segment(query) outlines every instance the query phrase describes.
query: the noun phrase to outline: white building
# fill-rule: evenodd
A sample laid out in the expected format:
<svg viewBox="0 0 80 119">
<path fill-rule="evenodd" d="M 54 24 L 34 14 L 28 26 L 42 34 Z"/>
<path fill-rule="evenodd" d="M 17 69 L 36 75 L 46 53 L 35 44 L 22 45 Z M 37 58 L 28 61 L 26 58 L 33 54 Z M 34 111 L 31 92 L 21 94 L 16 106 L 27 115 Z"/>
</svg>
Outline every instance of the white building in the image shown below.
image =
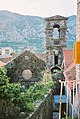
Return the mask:
<svg viewBox="0 0 80 119">
<path fill-rule="evenodd" d="M 12 54 L 14 52 L 12 48 L 10 47 L 3 47 L 1 48 L 0 49 L 0 55 L 3 56 L 8 56 Z"/>
</svg>

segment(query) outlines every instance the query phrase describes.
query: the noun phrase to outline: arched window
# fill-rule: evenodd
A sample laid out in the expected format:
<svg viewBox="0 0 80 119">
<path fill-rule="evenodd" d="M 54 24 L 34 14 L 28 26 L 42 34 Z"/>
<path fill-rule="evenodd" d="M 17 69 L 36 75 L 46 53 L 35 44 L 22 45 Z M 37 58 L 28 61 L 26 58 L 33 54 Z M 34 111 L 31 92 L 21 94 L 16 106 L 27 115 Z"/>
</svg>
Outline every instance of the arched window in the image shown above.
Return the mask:
<svg viewBox="0 0 80 119">
<path fill-rule="evenodd" d="M 59 27 L 61 26 L 57 25 L 54 25 L 53 28 L 53 38 L 56 39 L 60 38 L 60 32 Z"/>
<path fill-rule="evenodd" d="M 53 38 L 54 38 L 58 39 L 59 37 L 59 35 L 58 28 L 54 28 L 53 33 Z"/>
</svg>

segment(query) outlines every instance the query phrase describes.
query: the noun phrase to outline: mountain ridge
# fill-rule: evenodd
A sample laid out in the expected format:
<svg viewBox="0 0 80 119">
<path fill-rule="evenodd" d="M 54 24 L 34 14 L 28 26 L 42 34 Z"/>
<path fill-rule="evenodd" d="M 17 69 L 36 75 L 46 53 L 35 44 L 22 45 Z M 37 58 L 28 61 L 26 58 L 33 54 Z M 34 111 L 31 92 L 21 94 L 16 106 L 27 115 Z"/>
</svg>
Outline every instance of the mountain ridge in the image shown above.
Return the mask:
<svg viewBox="0 0 80 119">
<path fill-rule="evenodd" d="M 12 13 L 8 11 L 2 10 L 0 12 L 0 47 L 5 47 L 5 46 L 9 47 L 9 46 L 16 50 L 16 51 L 20 51 L 26 48 L 32 50 L 30 51 L 41 53 L 41 52 L 45 52 L 45 27 L 44 18 L 39 17 L 37 16 L 21 15 L 16 13 Z M 75 23 L 76 16 L 74 15 L 72 16 L 70 16 L 68 20 L 68 39 L 67 44 L 68 48 L 72 48 L 72 45 L 75 40 L 76 33 L 75 32 L 76 26 L 75 28 L 76 24 L 76 21 Z"/>
</svg>

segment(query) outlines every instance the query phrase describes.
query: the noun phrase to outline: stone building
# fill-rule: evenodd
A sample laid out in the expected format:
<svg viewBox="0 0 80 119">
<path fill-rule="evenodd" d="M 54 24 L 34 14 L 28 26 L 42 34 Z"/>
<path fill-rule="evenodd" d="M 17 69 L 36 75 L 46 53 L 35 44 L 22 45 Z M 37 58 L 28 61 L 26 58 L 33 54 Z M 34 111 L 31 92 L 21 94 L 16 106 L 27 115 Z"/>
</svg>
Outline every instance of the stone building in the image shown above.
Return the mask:
<svg viewBox="0 0 80 119">
<path fill-rule="evenodd" d="M 45 69 L 45 62 L 34 55 L 34 54 L 27 50 L 25 50 L 17 56 L 11 61 L 6 65 L 8 71 L 8 75 L 10 78 L 10 82 L 33 82 L 40 81 L 43 77 L 43 73 Z"/>
<path fill-rule="evenodd" d="M 66 17 L 61 16 L 57 15 L 56 16 L 50 17 L 45 19 L 46 26 L 45 30 L 46 38 L 46 48 L 47 52 L 46 50 L 47 55 L 46 58 L 46 62 L 47 68 L 51 69 L 56 66 L 61 66 L 63 59 L 63 47 L 66 47 L 67 33 L 67 22 L 68 18 Z"/>
</svg>

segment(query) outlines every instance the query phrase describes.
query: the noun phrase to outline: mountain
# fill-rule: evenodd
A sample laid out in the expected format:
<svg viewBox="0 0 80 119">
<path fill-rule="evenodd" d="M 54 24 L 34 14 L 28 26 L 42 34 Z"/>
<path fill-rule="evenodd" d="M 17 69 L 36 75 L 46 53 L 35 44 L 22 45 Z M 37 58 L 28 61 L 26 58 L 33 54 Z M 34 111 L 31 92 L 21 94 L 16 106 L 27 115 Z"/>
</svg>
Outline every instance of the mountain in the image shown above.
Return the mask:
<svg viewBox="0 0 80 119">
<path fill-rule="evenodd" d="M 68 40 L 67 41 L 67 45 L 68 49 L 72 49 L 73 45 L 74 41 L 75 43 L 76 37 L 76 15 L 72 15 L 74 16 L 70 16 L 68 20 L 68 32 L 67 36 Z"/>
<path fill-rule="evenodd" d="M 10 46 L 11 47 L 17 51 L 20 51 L 26 48 L 27 48 L 35 52 L 44 52 L 45 50 L 45 27 L 44 18 L 39 17 L 35 16 L 23 15 L 18 14 L 9 12 L 10 11 L 1 10 L 0 13 L 0 47 Z M 70 16 L 68 22 L 68 28 L 69 26 L 68 31 L 69 31 L 68 34 L 68 39 L 69 39 L 67 43 L 69 48 L 73 47 L 72 46 L 73 41 L 74 43 L 76 33 L 75 32 L 76 20 L 75 22 L 76 16 Z"/>
<path fill-rule="evenodd" d="M 31 49 L 35 51 L 42 52 L 45 50 L 44 47 L 45 38 L 44 27 L 44 19 L 39 17 L 33 16 L 27 16 L 21 15 L 14 13 L 13 13 L 6 11 L 0 11 L 0 46 L 2 47 L 6 46 L 10 46 L 14 48 L 14 49 L 20 51 L 18 50 L 22 50 L 26 48 L 27 48 L 31 50 Z"/>
</svg>

